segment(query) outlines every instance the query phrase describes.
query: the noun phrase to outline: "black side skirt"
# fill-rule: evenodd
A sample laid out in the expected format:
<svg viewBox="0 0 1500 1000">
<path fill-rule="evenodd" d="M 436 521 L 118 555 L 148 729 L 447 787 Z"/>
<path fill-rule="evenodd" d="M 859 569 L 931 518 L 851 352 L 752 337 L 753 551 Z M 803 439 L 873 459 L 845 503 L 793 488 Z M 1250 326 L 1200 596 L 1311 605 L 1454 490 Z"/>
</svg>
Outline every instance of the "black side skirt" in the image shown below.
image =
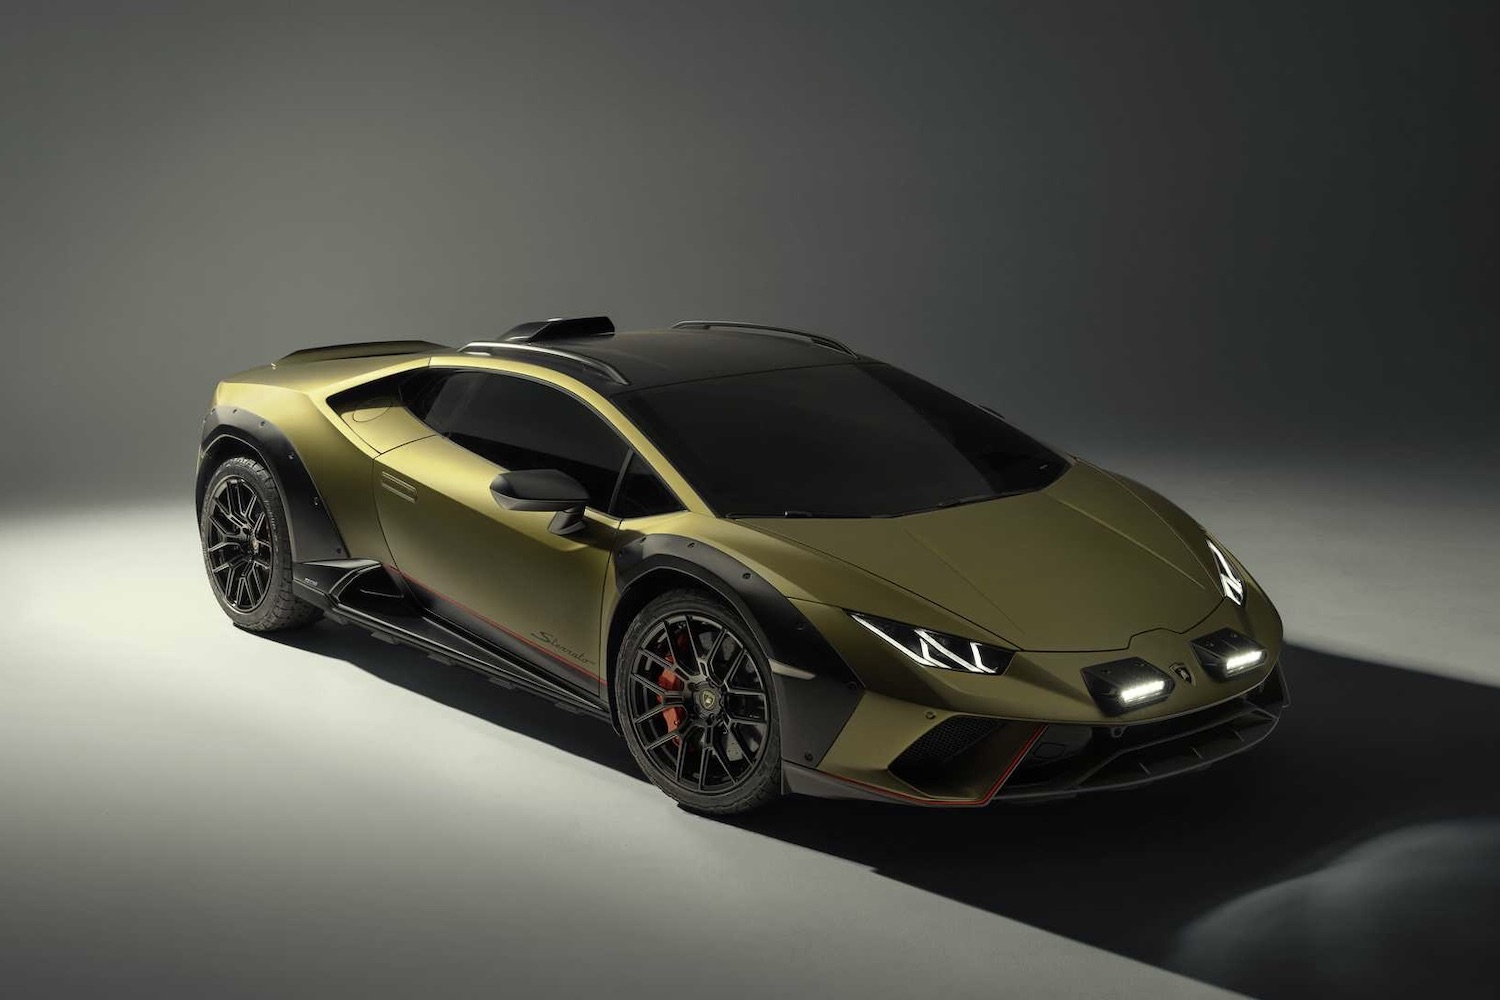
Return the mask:
<svg viewBox="0 0 1500 1000">
<path fill-rule="evenodd" d="M 502 687 L 520 689 L 546 699 L 564 710 L 610 722 L 609 707 L 550 678 L 511 655 L 426 613 L 376 560 L 341 559 L 295 563 L 292 583 L 298 596 L 323 609 L 329 621 L 361 627 L 380 640 L 409 646 L 444 664 L 456 664 L 476 671 Z"/>
</svg>

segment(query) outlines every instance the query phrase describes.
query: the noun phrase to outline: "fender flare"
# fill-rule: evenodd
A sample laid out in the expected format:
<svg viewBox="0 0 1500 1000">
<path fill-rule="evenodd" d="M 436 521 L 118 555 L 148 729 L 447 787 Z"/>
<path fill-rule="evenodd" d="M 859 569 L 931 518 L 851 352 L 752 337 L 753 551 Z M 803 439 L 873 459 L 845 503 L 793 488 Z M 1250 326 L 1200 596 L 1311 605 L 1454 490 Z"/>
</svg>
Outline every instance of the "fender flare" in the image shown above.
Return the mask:
<svg viewBox="0 0 1500 1000">
<path fill-rule="evenodd" d="M 653 573 L 668 570 L 691 577 L 734 607 L 772 662 L 772 675 L 780 716 L 783 759 L 815 768 L 842 730 L 864 691 L 851 668 L 809 620 L 773 585 L 731 555 L 701 541 L 673 534 L 642 535 L 618 549 L 615 555 L 615 580 L 619 600 Z"/>
<path fill-rule="evenodd" d="M 195 510 L 200 510 L 208 478 L 218 464 L 212 457 L 230 441 L 236 442 L 254 453 L 271 474 L 286 508 L 293 562 L 346 558 L 347 554 L 343 540 L 311 476 L 289 438 L 273 423 L 244 408 L 216 406 L 205 417 L 200 445 L 195 490 Z"/>
</svg>

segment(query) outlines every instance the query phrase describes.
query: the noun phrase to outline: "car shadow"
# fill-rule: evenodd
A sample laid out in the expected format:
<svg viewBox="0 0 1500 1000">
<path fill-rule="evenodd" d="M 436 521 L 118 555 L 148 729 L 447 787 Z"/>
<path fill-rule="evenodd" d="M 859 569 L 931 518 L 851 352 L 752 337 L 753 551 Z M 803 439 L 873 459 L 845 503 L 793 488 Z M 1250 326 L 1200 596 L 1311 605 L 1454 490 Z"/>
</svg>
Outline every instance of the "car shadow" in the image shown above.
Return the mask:
<svg viewBox="0 0 1500 1000">
<path fill-rule="evenodd" d="M 1200 772 L 1137 789 L 1035 805 L 997 805 L 977 810 L 936 810 L 854 801 L 789 798 L 764 811 L 722 822 L 858 863 L 877 874 L 1150 964 L 1169 966 L 1182 932 L 1208 911 L 1247 894 L 1315 871 L 1342 852 L 1380 834 L 1440 821 L 1500 819 L 1500 785 L 1494 771 L 1500 752 L 1500 690 L 1291 646 L 1284 655 L 1292 703 L 1275 734 L 1254 750 Z M 283 642 L 341 660 L 423 696 L 643 780 L 617 735 L 596 720 L 565 714 L 540 699 L 504 690 L 461 668 L 443 667 L 408 649 L 386 645 L 358 630 L 325 625 L 280 637 Z M 1283 976 L 1270 996 L 1316 996 L 1327 985 Z M 1225 987 L 1245 989 L 1247 982 L 1232 969 L 1220 975 L 1196 966 L 1191 972 Z M 1462 956 L 1468 936 L 1489 934 L 1483 924 L 1452 927 L 1451 941 Z M 1477 885 L 1486 898 L 1454 901 L 1455 911 L 1494 905 L 1495 886 Z M 1475 938 L 1474 961 L 1489 961 L 1487 946 Z M 1427 976 L 1460 977 L 1462 962 Z M 1332 965 L 1355 957 L 1329 955 Z"/>
<path fill-rule="evenodd" d="M 1387 833 L 1444 821 L 1500 818 L 1500 785 L 1494 770 L 1500 751 L 1500 690 L 1295 647 L 1284 652 L 1291 702 L 1276 733 L 1257 748 L 1206 770 L 1143 788 L 1030 806 L 996 806 L 972 811 L 927 811 L 817 800 L 736 821 L 740 826 L 860 863 L 885 876 L 1151 964 L 1168 966 L 1183 932 L 1209 910 L 1258 890 L 1316 870 L 1345 850 Z M 1492 964 L 1492 923 L 1461 921 L 1459 912 L 1496 912 L 1499 886 L 1481 882 L 1455 891 L 1471 894 L 1425 914 L 1426 919 L 1448 923 L 1444 967 L 1429 952 L 1381 959 L 1421 969 L 1427 983 L 1463 987 L 1469 974 Z M 1329 995 L 1312 962 L 1304 979 L 1285 974 L 1256 995 L 1290 997 Z M 1199 964 L 1193 974 L 1235 990 L 1266 982 L 1242 963 L 1226 962 L 1218 975 Z M 1368 961 L 1368 949 L 1323 955 L 1329 969 Z M 1393 914 L 1363 914 L 1363 919 L 1391 922 Z"/>
<path fill-rule="evenodd" d="M 323 622 L 309 628 L 263 636 L 283 644 L 344 661 L 381 680 L 519 734 L 544 742 L 587 760 L 646 781 L 618 735 L 604 722 L 566 711 L 541 698 L 523 692 L 500 687 L 474 671 L 440 663 L 413 649 L 380 641 L 362 629 Z"/>
</svg>

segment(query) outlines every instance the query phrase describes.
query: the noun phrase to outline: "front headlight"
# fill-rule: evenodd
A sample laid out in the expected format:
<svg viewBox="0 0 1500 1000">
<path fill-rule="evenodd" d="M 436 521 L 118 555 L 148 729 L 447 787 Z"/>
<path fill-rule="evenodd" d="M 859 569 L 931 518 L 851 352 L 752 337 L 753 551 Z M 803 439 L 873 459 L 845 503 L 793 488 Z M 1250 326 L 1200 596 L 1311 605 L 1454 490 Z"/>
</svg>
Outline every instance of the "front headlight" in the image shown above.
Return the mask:
<svg viewBox="0 0 1500 1000">
<path fill-rule="evenodd" d="M 872 616 L 850 612 L 851 618 L 901 652 L 918 665 L 997 676 L 1005 671 L 1015 651 Z"/>
<path fill-rule="evenodd" d="M 1210 538 L 1205 540 L 1219 574 L 1222 593 L 1236 604 L 1242 604 L 1244 597 L 1244 582 L 1234 565 L 1223 550 Z"/>
</svg>

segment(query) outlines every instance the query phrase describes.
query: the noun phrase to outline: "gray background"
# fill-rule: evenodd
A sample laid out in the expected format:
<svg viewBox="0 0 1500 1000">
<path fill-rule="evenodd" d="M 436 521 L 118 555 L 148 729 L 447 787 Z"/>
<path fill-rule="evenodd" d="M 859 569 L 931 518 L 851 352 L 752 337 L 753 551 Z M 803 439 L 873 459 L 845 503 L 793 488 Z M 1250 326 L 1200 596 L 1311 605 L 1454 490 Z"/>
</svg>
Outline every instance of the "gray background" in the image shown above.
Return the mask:
<svg viewBox="0 0 1500 1000">
<path fill-rule="evenodd" d="M 459 344 L 536 317 L 607 312 L 624 328 L 707 314 L 822 329 L 999 408 L 1036 432 L 1081 451 L 1281 448 L 1291 434 L 1305 454 L 1363 454 L 1398 477 L 1403 455 L 1496 441 L 1496 241 L 1495 16 L 1482 5 L 792 3 L 436 4 L 378 13 L 372 5 L 150 5 L 6 4 L 0 22 L 0 326 L 9 349 L 0 401 L 11 462 L 0 492 L 10 502 L 87 493 L 185 494 L 198 421 L 215 378 L 307 345 L 412 336 Z"/>
<path fill-rule="evenodd" d="M 1224 986 L 1267 997 L 1474 995 L 1497 980 L 1492 933 L 1500 906 L 1500 669 L 1497 361 L 1497 14 L 1480 4 L 1060 3 L 573 3 L 411 7 L 0 3 L 0 403 L 7 465 L 0 500 L 0 985 L 15 996 L 664 996 L 1200 997 Z M 1037 807 L 935 813 L 802 799 L 730 824 L 674 810 L 605 728 L 329 623 L 273 640 L 229 628 L 204 583 L 189 494 L 199 421 L 215 379 L 303 346 L 413 336 L 458 344 L 536 317 L 597 312 L 629 328 L 707 314 L 822 329 L 999 409 L 1047 439 L 1153 484 L 1209 525 L 1254 571 L 1284 613 L 1293 706 L 1267 745 L 1208 771 L 1134 793 Z"/>
</svg>

